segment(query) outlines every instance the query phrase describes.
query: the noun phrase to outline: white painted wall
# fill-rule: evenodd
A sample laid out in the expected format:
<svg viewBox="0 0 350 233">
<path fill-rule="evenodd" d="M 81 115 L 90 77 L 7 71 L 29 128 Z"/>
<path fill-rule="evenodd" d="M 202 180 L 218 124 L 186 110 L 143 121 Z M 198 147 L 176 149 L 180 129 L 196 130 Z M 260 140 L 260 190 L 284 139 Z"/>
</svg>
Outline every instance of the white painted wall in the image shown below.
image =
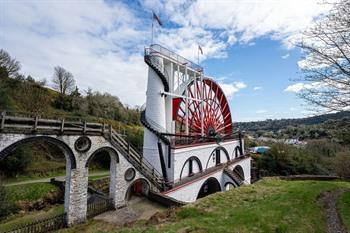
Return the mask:
<svg viewBox="0 0 350 233">
<path fill-rule="evenodd" d="M 152 121 L 158 123 L 156 124 L 165 129 L 166 128 L 165 99 L 161 94 L 164 90 L 164 86 L 161 80 L 153 69 L 149 66 L 148 73 L 148 77 L 146 97 L 146 117 Z M 144 135 L 144 141 L 143 154 L 146 159 L 153 165 L 155 169 L 161 172 L 161 166 L 159 158 L 158 147 L 157 145 L 158 139 L 154 134 L 145 128 Z M 163 58 L 154 56 L 154 59 L 157 59 L 160 64 L 163 64 Z"/>
<path fill-rule="evenodd" d="M 196 156 L 201 162 L 204 171 L 205 170 L 208 162 L 208 168 L 215 166 L 216 164 L 215 159 L 213 162 L 212 155 L 213 151 L 218 147 L 222 146 L 227 150 L 230 159 L 234 159 L 234 150 L 239 144 L 239 140 L 234 140 L 232 141 L 224 142 L 198 146 L 193 147 L 181 148 L 172 150 L 173 165 L 171 169 L 168 169 L 169 177 L 170 180 L 176 182 L 180 180 L 180 176 L 181 170 L 187 159 L 192 156 Z M 221 155 L 221 163 L 227 162 L 226 157 L 222 150 Z"/>
<path fill-rule="evenodd" d="M 246 184 L 250 184 L 251 182 L 251 161 L 252 161 L 251 157 L 249 157 L 239 162 L 241 163 L 231 165 L 228 167 L 232 170 L 237 166 L 241 166 L 243 170 L 244 174 L 244 179 L 245 177 L 244 183 Z"/>
<path fill-rule="evenodd" d="M 181 201 L 190 203 L 195 201 L 202 186 L 205 181 L 211 177 L 213 177 L 217 179 L 221 186 L 221 190 L 225 192 L 225 184 L 228 182 L 234 183 L 233 182 L 230 177 L 229 177 L 221 170 L 219 170 L 204 176 L 192 182 L 190 182 L 182 186 L 180 186 L 166 192 L 163 192 L 163 194 Z M 243 169 L 246 180 L 245 179 L 245 184 L 250 184 L 250 166 L 251 158 L 249 157 L 242 160 L 229 167 L 233 169 L 236 166 L 241 166 Z"/>
</svg>

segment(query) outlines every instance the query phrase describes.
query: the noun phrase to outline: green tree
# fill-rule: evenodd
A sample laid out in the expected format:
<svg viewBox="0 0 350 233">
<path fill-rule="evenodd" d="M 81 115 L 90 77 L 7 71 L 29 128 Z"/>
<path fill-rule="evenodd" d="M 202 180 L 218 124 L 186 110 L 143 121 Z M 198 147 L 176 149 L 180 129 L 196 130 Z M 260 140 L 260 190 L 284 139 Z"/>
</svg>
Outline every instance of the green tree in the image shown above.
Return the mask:
<svg viewBox="0 0 350 233">
<path fill-rule="evenodd" d="M 310 84 L 311 88 L 304 88 L 298 95 L 310 104 L 314 105 L 318 110 L 325 111 L 342 111 L 350 107 L 350 45 L 350 0 L 342 0 L 334 4 L 333 8 L 328 15 L 317 20 L 314 25 L 305 32 L 299 46 L 306 55 L 300 66 L 304 74 L 301 80 Z"/>
<path fill-rule="evenodd" d="M 2 49 L 0 49 L 0 67 L 2 68 L 1 71 L 2 75 L 6 72 L 8 76 L 13 78 L 17 76 L 19 71 L 21 67 L 20 63 L 14 59 L 9 55 L 9 53 Z"/>
<path fill-rule="evenodd" d="M 13 176 L 13 177 L 24 171 L 25 169 L 29 164 L 31 160 L 32 156 L 32 151 L 30 147 L 31 146 L 20 146 L 14 151 L 10 154 L 4 159 L 0 161 L 0 169 L 8 176 Z"/>
</svg>

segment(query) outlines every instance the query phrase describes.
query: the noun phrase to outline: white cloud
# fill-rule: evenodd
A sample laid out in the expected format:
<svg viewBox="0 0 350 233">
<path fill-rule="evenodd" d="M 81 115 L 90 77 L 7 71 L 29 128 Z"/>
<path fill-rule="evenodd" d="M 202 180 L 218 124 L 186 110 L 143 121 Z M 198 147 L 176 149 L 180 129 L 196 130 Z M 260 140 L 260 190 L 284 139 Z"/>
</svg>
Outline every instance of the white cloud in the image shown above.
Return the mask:
<svg viewBox="0 0 350 233">
<path fill-rule="evenodd" d="M 260 86 L 255 86 L 253 89 L 254 91 L 261 90 L 263 88 Z"/>
<path fill-rule="evenodd" d="M 297 92 L 295 93 L 299 92 L 304 89 L 304 85 L 306 84 L 303 83 L 295 83 L 297 84 L 290 85 L 283 91 L 290 92 Z"/>
<path fill-rule="evenodd" d="M 246 84 L 242 82 L 238 82 L 228 83 L 219 82 L 219 84 L 226 96 L 230 98 L 231 97 L 236 93 L 242 89 L 246 88 L 247 86 Z"/>
<path fill-rule="evenodd" d="M 262 114 L 267 112 L 267 110 L 263 109 L 259 109 L 261 110 L 257 110 L 256 113 L 258 114 Z"/>
<path fill-rule="evenodd" d="M 291 46 L 288 42 L 294 39 L 296 35 L 309 26 L 312 21 L 318 16 L 327 12 L 330 8 L 332 4 L 320 4 L 320 0 L 313 0 L 277 1 L 273 0 L 257 1 L 247 1 L 243 0 L 229 1 L 176 1 L 169 1 L 157 7 L 168 16 L 170 20 L 184 27 L 190 26 L 199 27 L 204 29 L 223 30 L 228 32 L 227 36 L 240 34 L 238 40 L 242 42 L 248 42 L 258 37 L 265 36 L 278 40 L 282 40 L 287 47 Z"/>
<path fill-rule="evenodd" d="M 53 67 L 59 65 L 73 73 L 80 88 L 85 90 L 89 87 L 102 92 L 106 91 L 118 96 L 123 102 L 133 105 L 140 105 L 145 101 L 146 78 L 147 67 L 144 63 L 142 55 L 144 39 L 146 35 L 142 20 L 138 19 L 128 7 L 122 3 L 116 2 L 112 4 L 97 0 L 88 2 L 60 1 L 12 1 L 0 2 L 1 15 L 0 26 L 0 45 L 22 63 L 22 72 L 40 79 L 45 78 L 50 80 L 53 72 Z"/>
<path fill-rule="evenodd" d="M 298 109 L 294 107 L 290 107 L 289 110 L 292 111 L 296 111 Z"/>
<path fill-rule="evenodd" d="M 286 59 L 291 55 L 289 53 L 286 54 L 281 57 L 282 59 Z"/>
<path fill-rule="evenodd" d="M 323 84 L 319 82 L 315 82 L 307 84 L 305 83 L 299 83 L 293 84 L 287 87 L 284 91 L 289 92 L 293 92 L 297 93 L 305 89 L 318 89 L 324 87 L 324 84 Z"/>
<path fill-rule="evenodd" d="M 234 35 L 229 35 L 227 41 L 230 45 L 232 45 L 236 43 L 237 39 Z"/>
<path fill-rule="evenodd" d="M 225 49 L 227 48 L 227 44 L 223 41 L 219 40 L 218 38 L 214 38 L 214 34 L 210 31 L 205 30 L 199 27 L 188 26 L 188 27 L 177 28 L 175 29 L 162 28 L 160 33 L 156 37 L 155 42 L 164 45 L 184 57 L 190 60 L 197 62 L 198 50 L 198 45 L 202 46 L 203 54 L 199 56 L 201 62 L 202 61 L 209 57 L 214 58 L 223 58 L 227 56 Z"/>
<path fill-rule="evenodd" d="M 253 46 L 257 44 L 254 42 L 249 42 L 248 44 L 249 46 Z"/>
</svg>

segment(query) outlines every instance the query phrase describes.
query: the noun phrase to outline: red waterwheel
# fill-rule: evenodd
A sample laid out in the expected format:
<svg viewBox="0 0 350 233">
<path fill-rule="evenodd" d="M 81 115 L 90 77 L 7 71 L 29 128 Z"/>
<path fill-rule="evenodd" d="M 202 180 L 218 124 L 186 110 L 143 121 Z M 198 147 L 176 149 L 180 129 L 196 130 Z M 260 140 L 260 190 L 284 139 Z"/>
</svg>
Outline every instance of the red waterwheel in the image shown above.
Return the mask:
<svg viewBox="0 0 350 233">
<path fill-rule="evenodd" d="M 232 134 L 232 120 L 228 102 L 222 90 L 217 83 L 210 79 L 204 78 L 202 84 L 200 80 L 192 81 L 187 87 L 188 96 L 191 98 L 188 101 L 188 131 L 190 135 L 199 136 L 201 135 L 202 129 L 201 117 L 203 116 L 203 128 L 204 136 L 223 136 Z M 174 109 L 173 116 L 174 120 L 176 120 L 176 130 L 178 134 L 184 134 L 186 131 L 186 123 L 187 119 L 186 112 L 186 99 L 182 98 L 175 98 L 173 102 Z M 203 106 L 201 107 L 200 99 L 203 99 Z M 186 90 L 183 94 L 185 95 Z"/>
</svg>

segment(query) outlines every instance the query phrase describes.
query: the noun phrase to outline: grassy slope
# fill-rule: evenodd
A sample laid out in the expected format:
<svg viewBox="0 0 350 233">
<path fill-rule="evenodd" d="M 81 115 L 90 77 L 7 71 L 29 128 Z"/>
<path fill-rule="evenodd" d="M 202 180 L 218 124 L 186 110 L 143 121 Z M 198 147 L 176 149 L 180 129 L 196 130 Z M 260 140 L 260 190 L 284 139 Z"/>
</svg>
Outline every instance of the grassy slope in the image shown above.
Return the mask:
<svg viewBox="0 0 350 233">
<path fill-rule="evenodd" d="M 337 201 L 337 207 L 338 209 L 343 222 L 347 230 L 350 232 L 350 192 L 346 192 L 340 196 Z"/>
<path fill-rule="evenodd" d="M 26 201 L 34 201 L 44 197 L 51 191 L 55 191 L 59 188 L 49 183 L 35 183 L 33 184 L 26 184 L 10 186 L 5 186 L 7 192 L 11 194 L 10 197 L 13 201 L 25 200 Z M 28 213 L 21 213 L 15 214 L 0 222 L 0 230 L 4 231 L 11 229 L 16 226 L 21 226 L 25 224 L 52 216 L 58 214 L 63 213 L 63 205 L 54 205 L 56 206 L 51 206 L 42 210 L 38 211 L 32 211 Z"/>
<path fill-rule="evenodd" d="M 58 187 L 49 183 L 34 183 L 32 184 L 28 184 L 9 186 L 5 186 L 7 192 L 11 194 L 10 197 L 13 201 L 24 200 L 28 201 L 32 201 L 37 200 L 44 197 L 49 192 L 58 190 Z"/>
<path fill-rule="evenodd" d="M 260 181 L 253 185 L 244 187 L 226 192 L 217 193 L 197 201 L 184 207 L 177 211 L 176 216 L 166 223 L 157 225 L 146 225 L 139 223 L 130 228 L 121 228 L 113 225 L 95 221 L 91 221 L 84 225 L 80 225 L 70 229 L 63 230 L 62 232 L 238 232 L 243 233 L 248 232 L 289 232 L 293 233 L 298 232 L 326 232 L 326 221 L 322 211 L 322 206 L 317 202 L 317 198 L 323 191 L 341 188 L 350 188 L 350 183 L 337 181 L 338 182 L 316 181 L 286 181 L 270 178 Z"/>
<path fill-rule="evenodd" d="M 56 215 L 61 214 L 64 212 L 64 208 L 63 204 L 61 205 L 56 205 L 52 207 L 38 211 L 34 211 L 27 213 L 20 213 L 12 216 L 1 222 L 0 223 L 0 230 L 4 231 L 9 230 L 15 228 L 15 226 L 23 226 L 24 224 L 28 224 L 34 222 L 32 221 L 37 221 L 41 219 L 45 219 Z"/>
</svg>

